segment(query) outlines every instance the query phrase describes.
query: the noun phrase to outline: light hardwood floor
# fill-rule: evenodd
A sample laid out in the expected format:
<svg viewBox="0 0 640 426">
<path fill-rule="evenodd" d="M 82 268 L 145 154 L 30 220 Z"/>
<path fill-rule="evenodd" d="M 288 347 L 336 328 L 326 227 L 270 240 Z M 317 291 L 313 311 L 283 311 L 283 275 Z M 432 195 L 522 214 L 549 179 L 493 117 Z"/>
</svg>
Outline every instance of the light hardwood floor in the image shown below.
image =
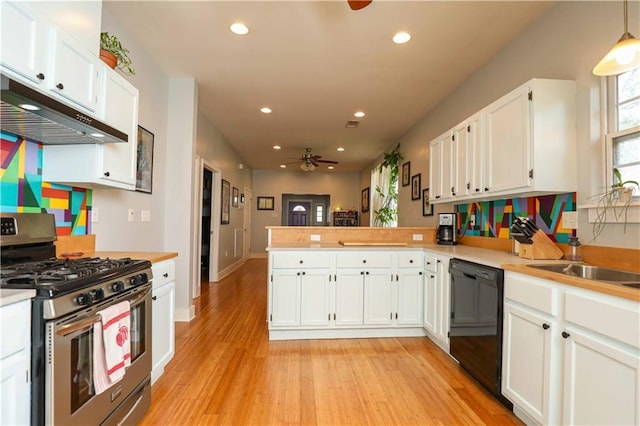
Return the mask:
<svg viewBox="0 0 640 426">
<path fill-rule="evenodd" d="M 141 425 L 278 425 L 287 424 L 316 425 L 359 425 L 372 424 L 397 425 L 522 424 L 517 418 L 475 383 L 454 361 L 427 338 L 352 339 L 330 340 L 269 341 L 266 320 L 267 259 L 252 259 L 231 275 L 218 283 L 203 283 L 201 296 L 196 301 L 196 318 L 191 323 L 176 323 L 176 354 L 152 389 L 152 405 Z"/>
</svg>

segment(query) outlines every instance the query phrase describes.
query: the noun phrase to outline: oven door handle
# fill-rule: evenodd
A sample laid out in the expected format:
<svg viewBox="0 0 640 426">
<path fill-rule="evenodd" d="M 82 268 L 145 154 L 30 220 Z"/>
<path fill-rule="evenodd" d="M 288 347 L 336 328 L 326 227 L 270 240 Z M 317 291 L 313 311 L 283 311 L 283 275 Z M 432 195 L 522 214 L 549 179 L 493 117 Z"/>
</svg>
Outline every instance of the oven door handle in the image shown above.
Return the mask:
<svg viewBox="0 0 640 426">
<path fill-rule="evenodd" d="M 101 315 L 96 313 L 93 317 L 62 326 L 56 333 L 59 336 L 63 337 L 68 335 L 72 333 L 89 327 L 100 321 L 101 321 Z M 130 301 L 130 306 L 133 307 L 143 302 L 148 295 L 151 291 L 151 289 L 147 289 L 147 290 L 135 298 L 134 300 Z"/>
</svg>

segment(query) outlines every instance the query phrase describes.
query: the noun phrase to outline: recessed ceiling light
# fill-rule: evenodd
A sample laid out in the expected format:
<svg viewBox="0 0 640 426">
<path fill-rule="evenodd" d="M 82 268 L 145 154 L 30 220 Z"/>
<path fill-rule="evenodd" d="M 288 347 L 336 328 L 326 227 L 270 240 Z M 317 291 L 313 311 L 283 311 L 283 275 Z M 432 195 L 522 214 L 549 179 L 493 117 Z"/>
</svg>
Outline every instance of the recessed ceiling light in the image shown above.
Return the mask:
<svg viewBox="0 0 640 426">
<path fill-rule="evenodd" d="M 262 112 L 266 114 L 268 114 L 272 112 L 271 108 L 267 107 L 263 107 L 259 110 Z"/>
<path fill-rule="evenodd" d="M 406 43 L 411 39 L 411 35 L 409 33 L 405 32 L 397 32 L 393 37 L 393 42 L 397 44 L 402 44 Z"/>
<path fill-rule="evenodd" d="M 19 104 L 20 107 L 27 110 L 31 111 L 35 111 L 40 110 L 40 108 L 34 105 L 30 104 Z"/>
<path fill-rule="evenodd" d="M 345 149 L 342 147 L 338 147 L 337 150 L 339 152 L 343 152 Z"/>
<path fill-rule="evenodd" d="M 249 30 L 247 26 L 241 23 L 237 22 L 232 24 L 231 24 L 229 28 L 234 34 L 241 35 L 245 35 L 249 33 Z"/>
<path fill-rule="evenodd" d="M 333 170 L 334 168 L 334 166 L 328 166 L 329 171 L 330 170 Z"/>
<path fill-rule="evenodd" d="M 278 145 L 274 145 L 273 148 L 275 150 L 280 150 L 281 148 L 282 147 Z"/>
<path fill-rule="evenodd" d="M 280 167 L 281 168 L 286 168 L 286 165 L 285 164 L 281 164 Z"/>
<path fill-rule="evenodd" d="M 365 113 L 361 111 L 358 111 L 354 113 L 354 116 L 358 118 L 361 118 L 365 116 Z"/>
</svg>

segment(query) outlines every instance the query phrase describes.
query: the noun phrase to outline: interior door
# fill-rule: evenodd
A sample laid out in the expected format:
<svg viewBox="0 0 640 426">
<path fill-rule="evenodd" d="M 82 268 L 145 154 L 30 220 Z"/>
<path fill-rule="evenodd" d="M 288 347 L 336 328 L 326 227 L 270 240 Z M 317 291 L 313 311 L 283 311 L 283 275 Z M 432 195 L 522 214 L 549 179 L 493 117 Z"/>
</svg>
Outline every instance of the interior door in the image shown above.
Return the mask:
<svg viewBox="0 0 640 426">
<path fill-rule="evenodd" d="M 245 187 L 244 190 L 245 199 L 244 204 L 244 227 L 243 236 L 244 240 L 243 247 L 243 259 L 248 259 L 251 255 L 251 230 L 252 224 L 251 220 L 252 204 L 252 194 L 251 189 Z"/>
</svg>

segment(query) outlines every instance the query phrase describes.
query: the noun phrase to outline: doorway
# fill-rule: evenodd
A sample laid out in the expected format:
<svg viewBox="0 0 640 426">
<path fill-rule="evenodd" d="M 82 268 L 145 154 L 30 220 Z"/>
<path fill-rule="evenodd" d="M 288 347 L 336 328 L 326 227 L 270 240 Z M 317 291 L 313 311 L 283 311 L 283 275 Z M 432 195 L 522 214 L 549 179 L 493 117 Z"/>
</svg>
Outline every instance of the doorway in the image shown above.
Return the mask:
<svg viewBox="0 0 640 426">
<path fill-rule="evenodd" d="M 310 217 L 311 202 L 289 202 L 288 219 L 288 226 L 309 226 L 310 222 Z"/>
<path fill-rule="evenodd" d="M 304 194 L 282 194 L 282 207 L 281 226 L 328 226 L 330 222 L 330 195 Z"/>
<path fill-rule="evenodd" d="M 203 171 L 202 190 L 202 203 L 201 226 L 201 250 L 200 260 L 201 276 L 208 277 L 210 270 L 210 258 L 211 250 L 210 243 L 212 230 L 211 229 L 211 220 L 213 205 L 212 198 L 213 188 L 213 173 L 209 170 L 205 168 Z"/>
<path fill-rule="evenodd" d="M 217 282 L 219 278 L 218 270 L 220 213 L 221 185 L 221 172 L 215 169 L 212 164 L 200 157 L 196 157 L 194 195 L 194 202 L 193 206 L 194 212 L 194 236 L 192 245 L 194 254 L 191 266 L 194 278 L 193 289 L 194 298 L 200 294 L 200 288 L 201 282 Z"/>
</svg>

